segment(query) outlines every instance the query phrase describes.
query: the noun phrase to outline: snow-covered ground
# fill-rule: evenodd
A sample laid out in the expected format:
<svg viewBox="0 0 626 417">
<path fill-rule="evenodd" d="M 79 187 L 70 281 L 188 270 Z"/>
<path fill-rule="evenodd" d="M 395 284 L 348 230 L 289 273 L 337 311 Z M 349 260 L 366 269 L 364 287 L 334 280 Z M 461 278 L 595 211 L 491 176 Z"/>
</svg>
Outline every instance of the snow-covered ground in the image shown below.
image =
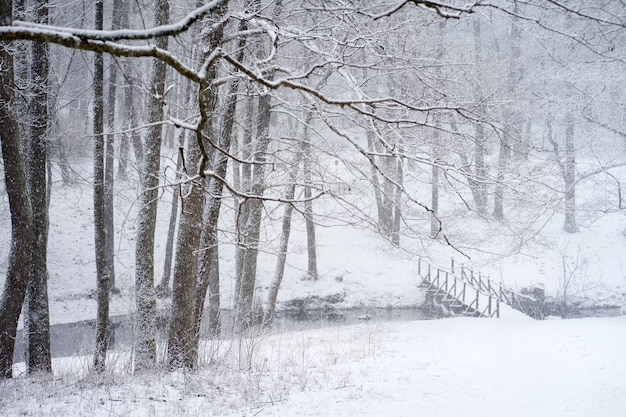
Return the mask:
<svg viewBox="0 0 626 417">
<path fill-rule="evenodd" d="M 626 413 L 626 316 L 611 318 L 535 321 L 530 319 L 506 320 L 461 318 L 401 323 L 365 323 L 361 325 L 283 333 L 244 339 L 214 341 L 205 345 L 203 365 L 194 373 L 158 371 L 146 374 L 131 375 L 128 371 L 128 358 L 122 355 L 110 361 L 115 370 L 98 379 L 84 375 L 90 358 L 55 359 L 55 377 L 42 380 L 22 378 L 0 382 L 0 414 L 4 416 L 57 416 L 329 416 L 544 417 L 623 417 Z"/>
</svg>

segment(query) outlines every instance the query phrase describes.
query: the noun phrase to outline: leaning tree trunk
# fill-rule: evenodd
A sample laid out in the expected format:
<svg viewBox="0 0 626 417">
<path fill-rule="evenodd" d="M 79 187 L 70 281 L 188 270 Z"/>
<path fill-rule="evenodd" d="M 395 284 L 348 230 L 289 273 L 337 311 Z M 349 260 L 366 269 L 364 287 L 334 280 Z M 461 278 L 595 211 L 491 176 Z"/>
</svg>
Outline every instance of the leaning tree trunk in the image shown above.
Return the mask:
<svg viewBox="0 0 626 417">
<path fill-rule="evenodd" d="M 96 344 L 94 358 L 94 367 L 97 372 L 104 372 L 106 364 L 108 319 L 109 311 L 110 272 L 108 268 L 106 249 L 105 211 L 104 164 L 104 150 L 103 111 L 104 104 L 103 91 L 103 53 L 95 53 L 94 58 L 94 78 L 93 85 L 94 91 L 93 112 L 94 158 L 94 190 L 93 194 L 94 210 L 94 220 L 95 252 L 97 276 L 97 300 L 98 304 L 96 326 Z M 95 30 L 103 30 L 103 0 L 97 0 L 95 4 Z"/>
<path fill-rule="evenodd" d="M 13 354 L 18 322 L 26 291 L 32 240 L 32 213 L 28 194 L 24 160 L 20 147 L 20 135 L 17 121 L 13 67 L 13 58 L 6 47 L 0 44 L 0 60 L 3 64 L 0 68 L 0 137 L 4 169 L 6 190 L 8 194 L 12 228 L 10 253 L 8 259 L 8 269 L 0 305 L 0 379 L 12 377 Z M 0 25 L 12 26 L 12 0 L 0 0 Z"/>
<path fill-rule="evenodd" d="M 274 276 L 269 288 L 266 308 L 263 319 L 263 325 L 266 329 L 271 327 L 275 315 L 277 296 L 284 274 L 291 228 L 293 208 L 293 203 L 286 202 L 282 222 L 282 230 L 275 272 Z M 291 165 L 289 173 L 289 177 L 284 196 L 287 201 L 294 199 L 298 169 L 302 154 L 301 150 L 297 152 Z"/>
<path fill-rule="evenodd" d="M 44 372 L 48 373 L 52 371 L 50 348 L 50 329 L 47 284 L 48 273 L 47 267 L 48 216 L 47 157 L 48 102 L 48 58 L 49 47 L 46 43 L 35 42 L 31 43 L 31 85 L 34 90 L 29 104 L 30 142 L 28 149 L 28 184 L 33 217 L 33 238 L 27 294 L 25 325 L 27 337 L 27 369 L 28 373 Z M 37 5 L 36 14 L 37 23 L 48 24 L 48 7 L 47 0 L 40 0 Z"/>
<path fill-rule="evenodd" d="M 135 370 L 138 371 L 155 366 L 156 360 L 156 296 L 154 286 L 154 239 L 157 209 L 161 143 L 162 139 L 162 125 L 158 122 L 163 119 L 163 100 L 165 88 L 166 64 L 158 60 L 153 60 L 151 80 L 152 91 L 148 104 L 148 123 L 156 123 L 149 128 L 147 134 L 143 165 L 141 172 L 142 191 L 140 199 L 135 255 L 135 292 L 137 312 L 136 322 L 135 355 Z M 155 17 L 155 24 L 159 26 L 167 24 L 169 20 L 169 4 L 167 0 L 158 0 L 156 4 Z M 154 41 L 155 45 L 160 48 L 166 50 L 168 45 L 168 37 L 161 37 Z"/>
</svg>

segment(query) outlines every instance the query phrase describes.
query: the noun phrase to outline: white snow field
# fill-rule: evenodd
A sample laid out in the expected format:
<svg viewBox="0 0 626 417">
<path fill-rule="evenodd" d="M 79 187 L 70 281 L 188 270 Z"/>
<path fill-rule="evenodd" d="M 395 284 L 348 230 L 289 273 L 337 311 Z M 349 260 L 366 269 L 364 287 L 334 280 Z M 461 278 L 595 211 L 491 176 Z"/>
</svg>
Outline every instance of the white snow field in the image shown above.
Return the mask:
<svg viewBox="0 0 626 417">
<path fill-rule="evenodd" d="M 539 417 L 622 417 L 626 415 L 626 317 L 536 321 L 529 319 L 487 319 L 461 318 L 401 323 L 365 323 L 360 325 L 283 333 L 246 339 L 216 341 L 205 345 L 205 360 L 196 373 L 158 371 L 133 376 L 128 370 L 126 356 L 111 360 L 116 369 L 97 379 L 86 374 L 90 358 L 55 359 L 55 377 L 43 379 L 18 378 L 0 382 L 0 415 L 6 416 L 312 416 Z"/>
</svg>

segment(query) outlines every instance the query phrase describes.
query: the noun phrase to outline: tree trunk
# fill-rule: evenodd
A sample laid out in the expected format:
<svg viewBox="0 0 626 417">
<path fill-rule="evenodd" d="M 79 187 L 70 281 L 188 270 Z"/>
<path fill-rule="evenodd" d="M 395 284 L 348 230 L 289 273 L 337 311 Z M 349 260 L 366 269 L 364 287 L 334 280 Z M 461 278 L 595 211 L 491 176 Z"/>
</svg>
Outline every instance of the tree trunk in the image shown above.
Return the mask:
<svg viewBox="0 0 626 417">
<path fill-rule="evenodd" d="M 266 152 L 269 144 L 270 110 L 270 95 L 261 95 L 258 100 L 258 110 L 259 118 L 256 145 L 254 154 L 256 163 L 253 168 L 251 194 L 256 197 L 244 203 L 249 211 L 243 235 L 244 242 L 243 261 L 239 285 L 235 287 L 239 289 L 236 299 L 236 312 L 235 331 L 239 333 L 244 332 L 253 324 L 253 302 L 256 276 L 258 249 L 263 203 L 261 199 L 265 189 Z"/>
<path fill-rule="evenodd" d="M 249 211 L 249 206 L 245 202 L 241 203 L 237 202 L 237 206 L 235 211 L 237 234 L 236 263 L 236 283 L 235 294 L 239 294 L 243 267 L 244 256 L 245 250 L 244 233 Z M 249 161 L 252 154 L 252 138 L 253 134 L 255 103 L 254 96 L 250 95 L 250 89 L 248 86 L 248 94 L 246 97 L 246 105 L 244 113 L 243 128 L 243 139 L 241 149 L 241 158 L 245 161 Z M 239 188 L 240 193 L 249 194 L 251 190 L 251 185 L 252 165 L 249 163 L 242 163 Z"/>
<path fill-rule="evenodd" d="M 18 321 L 26 291 L 32 240 L 32 213 L 28 193 L 24 159 L 20 147 L 20 135 L 17 121 L 13 67 L 13 58 L 6 47 L 0 46 L 0 60 L 3 64 L 0 68 L 0 137 L 4 169 L 6 190 L 8 194 L 12 228 L 10 253 L 8 259 L 8 269 L 0 305 L 0 379 L 12 377 L 13 354 Z M 9 27 L 12 23 L 12 0 L 0 0 L 0 25 Z"/>
<path fill-rule="evenodd" d="M 484 126 L 479 121 L 475 125 L 475 132 L 474 163 L 475 164 L 474 177 L 470 184 L 474 188 L 472 191 L 474 196 L 477 212 L 482 215 L 487 214 L 487 176 L 488 172 L 485 160 L 485 147 L 484 149 L 485 137 Z M 481 41 L 481 31 L 480 20 L 474 20 L 475 64 L 477 67 L 477 80 L 478 84 L 475 86 L 477 103 L 477 108 L 481 115 L 484 113 L 483 98 L 481 80 L 479 67 L 483 61 L 483 53 Z"/>
<path fill-rule="evenodd" d="M 107 267 L 110 275 L 109 280 L 110 291 L 114 293 L 119 292 L 115 284 L 115 271 L 114 264 L 115 260 L 114 212 L 114 165 L 115 151 L 114 147 L 115 139 L 114 133 L 115 129 L 116 93 L 117 71 L 117 64 L 112 56 L 109 69 L 108 92 L 107 135 L 106 134 L 105 153 L 104 188 L 104 219 L 105 227 L 106 259 Z M 119 30 L 121 26 L 122 0 L 113 0 L 111 30 Z"/>
<path fill-rule="evenodd" d="M 121 124 L 123 129 L 128 128 L 130 117 L 130 108 L 132 105 L 132 93 L 127 89 L 132 88 L 130 68 L 128 64 L 128 59 L 123 61 L 123 71 L 124 85 L 123 90 L 124 94 L 123 111 L 122 110 L 123 121 Z M 120 140 L 117 177 L 121 180 L 127 180 L 127 174 L 130 149 L 130 134 L 125 132 L 120 136 Z M 113 14 L 119 16 L 119 24 L 120 28 L 128 28 L 129 14 L 129 0 L 114 0 L 118 9 L 114 6 Z M 117 5 L 118 2 L 122 4 Z"/>
<path fill-rule="evenodd" d="M 430 237 L 433 239 L 437 238 L 441 230 L 441 222 L 438 217 L 439 209 L 439 175 L 440 171 L 439 162 L 439 154 L 437 141 L 438 137 L 438 132 L 434 136 L 434 143 L 431 149 L 432 175 L 431 173 L 431 210 L 432 210 L 430 218 Z"/>
<path fill-rule="evenodd" d="M 27 337 L 27 371 L 31 373 L 44 372 L 48 373 L 52 371 L 50 348 L 50 329 L 47 284 L 48 273 L 47 267 L 48 216 L 47 157 L 48 100 L 48 45 L 44 43 L 34 42 L 31 45 L 31 84 L 33 91 L 29 105 L 30 143 L 28 150 L 28 183 L 33 219 L 33 235 L 27 295 L 25 326 Z M 36 10 L 36 22 L 40 24 L 48 24 L 48 7 L 47 0 L 39 0 Z"/>
<path fill-rule="evenodd" d="M 501 138 L 499 150 L 498 167 L 498 171 L 496 179 L 496 183 L 494 193 L 494 209 L 493 214 L 495 219 L 500 220 L 504 219 L 504 211 L 503 207 L 504 195 L 504 181 L 508 163 L 509 153 L 509 140 L 511 133 L 510 126 Z"/>
<path fill-rule="evenodd" d="M 208 199 L 204 207 L 203 220 L 203 227 L 200 239 L 200 255 L 198 259 L 198 278 L 197 283 L 193 354 L 197 362 L 197 356 L 202 318 L 207 291 L 209 299 L 209 330 L 212 335 L 220 335 L 220 284 L 218 246 L 217 225 L 222 201 L 223 183 L 215 178 L 210 178 L 208 186 Z M 239 88 L 239 79 L 237 78 L 231 84 L 226 96 L 224 119 L 222 126 L 220 145 L 221 149 L 229 149 L 233 140 L 233 128 L 235 119 L 237 99 L 237 92 Z M 221 152 L 216 150 L 212 166 L 217 176 L 225 179 L 227 171 L 228 157 Z M 241 38 L 237 46 L 238 54 L 235 59 L 242 61 L 244 56 L 245 38 Z M 247 25 L 243 21 L 237 29 L 241 32 L 246 30 Z"/>
<path fill-rule="evenodd" d="M 516 116 L 516 112 L 510 103 L 504 110 L 505 126 L 499 149 L 498 170 L 494 195 L 494 218 L 498 220 L 504 219 L 504 210 L 503 206 L 504 198 L 504 182 L 506 174 L 508 162 L 511 152 L 511 144 L 521 144 L 520 135 L 516 133 L 516 128 L 519 123 Z M 517 93 L 517 88 L 520 84 L 522 80 L 522 69 L 519 64 L 520 50 L 520 32 L 517 21 L 511 24 L 510 39 L 510 52 L 508 62 L 508 100 L 512 103 Z M 515 6 L 515 12 L 517 12 L 517 6 Z"/>
<path fill-rule="evenodd" d="M 401 202 L 402 204 L 402 199 L 404 175 L 403 163 L 401 157 L 396 157 L 396 171 L 395 180 L 396 184 L 394 187 L 393 208 L 393 221 L 391 233 L 392 244 L 398 247 L 400 246 L 400 235 L 402 211 Z"/>
<path fill-rule="evenodd" d="M 384 223 L 384 205 L 380 184 L 378 177 L 379 176 L 376 167 L 373 163 L 370 163 L 371 180 L 373 185 L 374 195 L 376 203 L 377 211 L 378 224 L 380 228 Z M 375 142 L 375 133 L 369 130 L 367 133 L 368 149 L 371 153 L 376 151 Z M 371 159 L 376 159 L 373 155 Z"/>
<path fill-rule="evenodd" d="M 168 363 L 171 368 L 181 367 L 192 368 L 196 367 L 195 343 L 197 276 L 199 243 L 202 230 L 202 218 L 204 203 L 204 196 L 202 186 L 192 182 L 187 185 L 186 197 L 183 202 L 176 245 L 176 253 L 173 277 L 172 308 L 168 333 Z M 202 176 L 207 157 L 201 153 L 200 144 L 204 141 L 203 134 L 216 140 L 213 123 L 213 114 L 217 105 L 218 93 L 216 87 L 209 85 L 217 76 L 217 67 L 213 65 L 207 69 L 207 79 L 201 83 L 198 95 L 200 99 L 201 118 L 195 140 L 187 140 L 187 160 L 190 167 L 199 167 Z M 223 38 L 223 25 L 214 29 L 203 39 L 205 47 L 202 58 L 207 59 Z M 222 6 L 217 14 L 221 17 L 226 11 Z M 210 183 L 210 179 L 205 179 L 202 185 Z"/>
<path fill-rule="evenodd" d="M 167 297 L 171 295 L 171 289 L 169 288 L 169 284 L 171 276 L 171 271 L 173 255 L 173 249 L 176 226 L 178 215 L 178 204 L 181 193 L 180 185 L 173 188 L 172 201 L 169 222 L 164 261 L 163 274 L 160 283 L 157 285 L 156 290 L 157 297 Z M 181 178 L 181 173 L 183 168 L 182 163 L 183 160 L 181 151 L 179 150 L 177 158 L 175 181 L 177 184 Z M 181 129 L 179 134 L 180 142 L 183 142 L 184 130 Z"/>
<path fill-rule="evenodd" d="M 124 66 L 125 81 L 124 94 L 124 117 L 125 121 L 123 125 L 125 132 L 122 137 L 120 149 L 120 163 L 118 167 L 118 178 L 127 179 L 127 174 L 129 159 L 129 152 L 131 144 L 140 178 L 143 171 L 144 153 L 144 149 L 140 133 L 137 129 L 138 125 L 138 119 L 134 103 L 134 85 L 131 66 L 126 59 Z"/>
<path fill-rule="evenodd" d="M 264 328 L 270 328 L 272 324 L 275 315 L 277 296 L 284 274 L 291 228 L 292 213 L 294 208 L 292 203 L 284 203 L 284 211 L 282 223 L 282 232 L 274 277 L 272 281 L 268 292 L 267 303 L 263 319 L 263 324 Z M 295 194 L 296 182 L 299 164 L 302 156 L 302 152 L 298 152 L 295 156 L 290 169 L 289 177 L 284 196 L 285 200 L 292 200 Z"/>
<path fill-rule="evenodd" d="M 136 323 L 135 358 L 135 370 L 139 371 L 154 366 L 156 361 L 156 296 L 154 286 L 154 236 L 157 210 L 160 161 L 160 156 L 162 137 L 162 124 L 155 124 L 148 129 L 143 166 L 141 173 L 142 192 L 140 198 L 135 256 L 136 270 L 135 292 L 137 311 Z M 165 88 L 166 64 L 154 59 L 152 66 L 152 72 L 150 85 L 152 89 L 148 104 L 148 123 L 160 122 L 163 118 L 163 100 Z M 156 0 L 155 21 L 156 26 L 168 24 L 169 20 L 169 4 L 167 0 Z M 168 37 L 162 37 L 154 40 L 156 46 L 163 49 L 167 49 Z"/>
<path fill-rule="evenodd" d="M 202 187 L 192 182 L 183 186 L 183 193 L 184 197 L 181 202 L 182 210 L 180 215 L 176 242 L 175 257 L 173 275 L 172 303 L 168 334 L 168 362 L 171 367 L 194 367 L 191 351 L 193 340 L 193 333 L 195 306 L 195 284 L 200 233 L 202 229 L 202 210 L 204 201 Z M 197 167 L 201 158 L 201 153 L 196 138 L 189 136 L 187 140 L 186 159 L 189 167 Z"/>
<path fill-rule="evenodd" d="M 97 301 L 98 305 L 96 325 L 96 344 L 94 358 L 94 367 L 97 372 L 104 372 L 106 364 L 108 319 L 109 311 L 110 272 L 108 268 L 106 248 L 104 169 L 104 149 L 103 112 L 104 103 L 103 90 L 103 53 L 94 53 L 94 77 L 93 86 L 94 90 L 93 113 L 94 159 L 94 220 L 95 252 L 97 276 Z M 103 30 L 103 0 L 97 0 L 95 4 L 95 30 Z"/>
<path fill-rule="evenodd" d="M 563 176 L 565 192 L 565 213 L 564 230 L 569 233 L 575 233 L 579 230 L 576 218 L 576 170 L 573 117 L 570 110 L 567 115 L 565 137 L 565 146 L 564 165 Z"/>
<path fill-rule="evenodd" d="M 309 124 L 312 118 L 310 111 L 306 118 L 304 128 L 304 134 L 302 142 L 303 164 L 304 181 L 305 185 L 304 187 L 305 205 L 304 213 L 306 225 L 307 237 L 307 252 L 308 256 L 307 273 L 307 278 L 314 281 L 318 280 L 317 260 L 316 235 L 313 206 L 311 187 L 311 162 L 312 154 L 310 144 Z"/>
<path fill-rule="evenodd" d="M 119 162 L 118 169 L 118 178 L 123 179 L 127 178 L 130 148 L 132 146 L 140 178 L 141 178 L 142 167 L 144 156 L 143 146 L 140 135 L 138 130 L 133 130 L 138 127 L 138 119 L 134 103 L 134 81 L 131 60 L 127 58 L 123 60 L 124 92 L 123 114 L 124 120 L 122 125 L 125 132 L 121 137 Z M 129 28 L 129 17 L 132 0 L 122 0 L 122 9 L 120 13 L 120 26 L 123 28 Z"/>
</svg>

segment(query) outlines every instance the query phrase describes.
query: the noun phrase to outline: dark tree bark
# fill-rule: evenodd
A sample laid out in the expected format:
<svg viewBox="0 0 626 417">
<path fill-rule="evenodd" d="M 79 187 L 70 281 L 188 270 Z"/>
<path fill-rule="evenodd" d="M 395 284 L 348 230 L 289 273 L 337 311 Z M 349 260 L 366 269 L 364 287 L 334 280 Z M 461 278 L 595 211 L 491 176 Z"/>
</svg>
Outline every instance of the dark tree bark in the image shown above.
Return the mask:
<svg viewBox="0 0 626 417">
<path fill-rule="evenodd" d="M 48 273 L 47 267 L 48 216 L 47 157 L 48 100 L 48 67 L 49 47 L 46 43 L 32 42 L 31 47 L 31 87 L 33 91 L 29 105 L 30 143 L 28 149 L 28 185 L 33 217 L 33 235 L 27 295 L 25 325 L 27 340 L 27 372 L 32 373 L 44 372 L 48 373 L 52 371 L 50 348 L 50 329 L 47 284 Z M 36 23 L 48 24 L 48 7 L 47 0 L 39 0 L 36 9 Z"/>
<path fill-rule="evenodd" d="M 160 164 L 160 157 L 162 138 L 162 124 L 155 124 L 148 129 L 146 140 L 145 153 L 141 171 L 142 192 L 140 198 L 135 254 L 135 292 L 137 312 L 136 323 L 137 332 L 135 342 L 135 370 L 140 371 L 153 367 L 156 362 L 156 297 L 154 285 L 154 238 L 156 221 Z M 148 103 L 148 123 L 154 123 L 163 120 L 163 99 L 165 90 L 166 64 L 158 60 L 153 60 L 150 85 L 152 90 Z M 155 12 L 155 25 L 166 25 L 169 21 L 169 4 L 167 0 L 157 0 Z M 156 46 L 163 49 L 167 49 L 168 43 L 168 37 L 163 37 L 153 40 Z"/>
<path fill-rule="evenodd" d="M 94 78 L 93 87 L 94 91 L 93 114 L 94 160 L 94 227 L 97 279 L 97 299 L 98 307 L 96 325 L 96 344 L 94 358 L 94 369 L 98 372 L 104 372 L 106 365 L 108 320 L 109 312 L 110 271 L 108 267 L 106 248 L 105 211 L 104 144 L 104 97 L 103 86 L 104 82 L 103 65 L 103 53 L 95 53 L 94 58 Z M 103 0 L 97 0 L 95 4 L 95 30 L 103 30 Z"/>
<path fill-rule="evenodd" d="M 17 121 L 13 65 L 13 58 L 6 47 L 0 43 L 0 60 L 3 64 L 0 70 L 0 136 L 6 188 L 9 200 L 12 231 L 7 273 L 4 289 L 0 303 L 0 379 L 12 377 L 13 354 L 18 321 L 26 291 L 32 240 L 32 213 L 28 193 L 24 159 L 20 147 L 20 135 Z M 12 25 L 12 0 L 0 0 L 0 25 L 7 26 Z"/>
</svg>

